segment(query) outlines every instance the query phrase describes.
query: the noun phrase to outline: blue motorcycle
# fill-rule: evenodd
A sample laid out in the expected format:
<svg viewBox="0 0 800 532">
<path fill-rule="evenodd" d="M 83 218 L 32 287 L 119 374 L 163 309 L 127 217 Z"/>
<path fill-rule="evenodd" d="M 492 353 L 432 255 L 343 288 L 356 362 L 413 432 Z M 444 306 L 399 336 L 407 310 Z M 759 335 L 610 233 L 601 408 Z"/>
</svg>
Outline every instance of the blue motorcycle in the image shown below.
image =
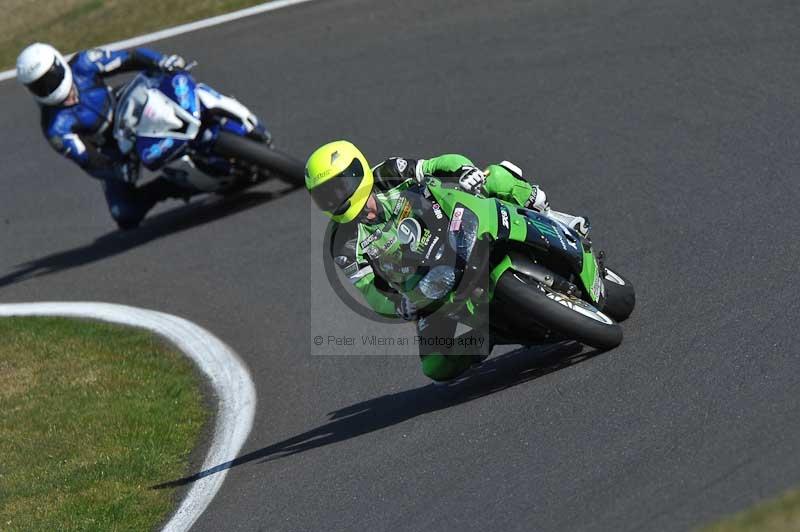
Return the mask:
<svg viewBox="0 0 800 532">
<path fill-rule="evenodd" d="M 120 90 L 115 110 L 114 136 L 122 153 L 152 171 L 159 171 L 167 178 L 190 191 L 228 194 L 259 183 L 271 177 L 276 177 L 294 186 L 302 186 L 304 181 L 304 166 L 302 162 L 274 148 L 271 135 L 252 112 L 235 99 L 221 94 L 204 84 L 196 82 L 187 70 L 166 74 L 140 73 Z"/>
</svg>

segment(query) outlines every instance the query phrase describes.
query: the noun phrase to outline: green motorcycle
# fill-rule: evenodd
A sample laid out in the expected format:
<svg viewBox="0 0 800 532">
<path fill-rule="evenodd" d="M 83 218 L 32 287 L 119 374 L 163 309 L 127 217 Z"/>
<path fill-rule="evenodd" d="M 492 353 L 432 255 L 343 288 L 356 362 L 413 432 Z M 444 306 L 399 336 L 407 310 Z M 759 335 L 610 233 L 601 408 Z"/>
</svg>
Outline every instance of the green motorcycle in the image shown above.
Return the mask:
<svg viewBox="0 0 800 532">
<path fill-rule="evenodd" d="M 397 256 L 397 261 L 381 260 L 380 274 L 394 288 L 408 295 L 419 308 L 421 316 L 442 312 L 474 328 L 489 332 L 495 344 L 531 344 L 572 340 L 603 350 L 614 348 L 621 343 L 623 334 L 618 322 L 627 319 L 635 306 L 635 292 L 630 282 L 604 264 L 602 252 L 596 254 L 589 238 L 583 237 L 558 219 L 560 213 L 554 212 L 549 216 L 496 199 L 473 195 L 460 190 L 454 185 L 431 177 L 426 184 L 404 191 L 409 203 L 406 216 L 398 221 L 397 241 L 383 248 L 382 252 Z"/>
</svg>

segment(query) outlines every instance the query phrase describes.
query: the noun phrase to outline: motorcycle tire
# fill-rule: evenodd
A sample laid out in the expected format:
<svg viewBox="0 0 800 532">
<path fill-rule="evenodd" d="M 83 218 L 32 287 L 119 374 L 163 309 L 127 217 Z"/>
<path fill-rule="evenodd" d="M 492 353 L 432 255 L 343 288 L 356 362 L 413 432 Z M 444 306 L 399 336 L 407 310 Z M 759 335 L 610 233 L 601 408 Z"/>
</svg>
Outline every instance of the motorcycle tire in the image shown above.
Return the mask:
<svg viewBox="0 0 800 532">
<path fill-rule="evenodd" d="M 270 171 L 288 184 L 299 187 L 304 185 L 304 164 L 295 158 L 258 141 L 230 133 L 222 130 L 219 135 L 214 146 L 214 152 L 219 155 L 232 158 L 261 167 Z"/>
<path fill-rule="evenodd" d="M 628 318 L 634 309 L 636 300 L 634 287 L 631 282 L 616 272 L 606 267 L 604 278 L 604 283 L 606 295 L 606 300 L 603 308 L 603 312 L 618 322 L 622 322 Z"/>
<path fill-rule="evenodd" d="M 622 328 L 614 320 L 585 301 L 556 292 L 536 280 L 509 269 L 498 280 L 495 290 L 496 301 L 504 306 L 508 305 L 515 316 L 515 326 L 543 327 L 566 339 L 571 339 L 601 350 L 609 350 L 619 345 L 623 337 Z"/>
</svg>

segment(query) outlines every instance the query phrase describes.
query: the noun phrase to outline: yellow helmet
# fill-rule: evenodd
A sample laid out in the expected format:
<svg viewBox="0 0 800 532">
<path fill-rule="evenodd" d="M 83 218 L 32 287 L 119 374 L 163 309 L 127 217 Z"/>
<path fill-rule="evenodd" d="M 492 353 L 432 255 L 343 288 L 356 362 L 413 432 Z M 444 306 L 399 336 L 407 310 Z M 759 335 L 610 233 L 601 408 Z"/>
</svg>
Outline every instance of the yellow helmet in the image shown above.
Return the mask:
<svg viewBox="0 0 800 532">
<path fill-rule="evenodd" d="M 372 172 L 366 159 L 359 149 L 348 141 L 340 140 L 323 145 L 311 154 L 306 164 L 305 175 L 306 187 L 317 206 L 336 222 L 345 223 L 352 221 L 361 212 L 372 190 L 374 179 Z"/>
</svg>

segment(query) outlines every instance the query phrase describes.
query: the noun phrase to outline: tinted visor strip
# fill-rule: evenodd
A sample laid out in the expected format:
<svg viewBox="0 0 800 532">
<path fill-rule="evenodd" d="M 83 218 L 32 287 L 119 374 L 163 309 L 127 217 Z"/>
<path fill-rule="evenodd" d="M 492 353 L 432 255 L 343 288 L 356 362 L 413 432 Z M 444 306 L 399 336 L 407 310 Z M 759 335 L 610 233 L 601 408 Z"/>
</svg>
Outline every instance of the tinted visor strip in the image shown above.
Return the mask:
<svg viewBox="0 0 800 532">
<path fill-rule="evenodd" d="M 47 72 L 38 79 L 26 85 L 31 92 L 38 96 L 43 97 L 53 93 L 59 86 L 63 80 L 65 75 L 65 68 L 57 58 L 55 58 L 53 64 Z"/>
<path fill-rule="evenodd" d="M 364 176 L 363 164 L 355 157 L 348 167 L 327 181 L 311 191 L 318 204 L 322 209 L 335 214 L 341 214 L 344 207 L 349 207 L 349 201 L 358 188 Z"/>
</svg>

